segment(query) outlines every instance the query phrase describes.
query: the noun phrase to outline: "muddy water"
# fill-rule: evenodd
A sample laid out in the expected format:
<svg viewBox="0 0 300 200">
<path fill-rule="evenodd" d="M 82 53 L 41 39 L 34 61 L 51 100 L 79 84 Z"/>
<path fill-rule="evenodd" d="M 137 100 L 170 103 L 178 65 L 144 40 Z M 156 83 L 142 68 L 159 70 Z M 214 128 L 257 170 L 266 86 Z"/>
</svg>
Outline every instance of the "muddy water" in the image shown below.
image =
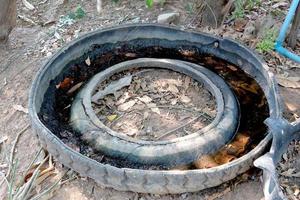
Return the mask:
<svg viewBox="0 0 300 200">
<path fill-rule="evenodd" d="M 79 83 L 83 83 L 82 85 L 95 74 L 108 67 L 123 61 L 142 57 L 165 58 L 178 59 L 196 63 L 208 68 L 221 76 L 230 86 L 234 92 L 240 105 L 241 113 L 240 126 L 238 132 L 249 135 L 250 139 L 242 155 L 252 149 L 263 139 L 267 132 L 267 129 L 263 122 L 269 116 L 269 111 L 266 99 L 262 90 L 256 81 L 239 68 L 225 61 L 200 53 L 198 48 L 184 45 L 173 47 L 158 47 L 155 45 L 147 45 L 147 47 L 140 45 L 140 41 L 136 41 L 133 45 L 125 44 L 103 45 L 100 47 L 95 45 L 88 54 L 91 60 L 91 64 L 89 67 L 85 61 L 87 54 L 69 64 L 61 75 L 52 81 L 45 95 L 45 98 L 39 116 L 45 125 L 65 143 L 77 151 L 103 163 L 108 163 L 118 167 L 126 167 L 148 169 L 162 169 L 162 166 L 138 166 L 123 160 L 110 158 L 102 155 L 101 152 L 93 152 L 80 138 L 78 134 L 71 127 L 69 123 L 70 107 L 73 99 L 78 91 L 70 93 L 67 92 L 75 85 Z"/>
</svg>

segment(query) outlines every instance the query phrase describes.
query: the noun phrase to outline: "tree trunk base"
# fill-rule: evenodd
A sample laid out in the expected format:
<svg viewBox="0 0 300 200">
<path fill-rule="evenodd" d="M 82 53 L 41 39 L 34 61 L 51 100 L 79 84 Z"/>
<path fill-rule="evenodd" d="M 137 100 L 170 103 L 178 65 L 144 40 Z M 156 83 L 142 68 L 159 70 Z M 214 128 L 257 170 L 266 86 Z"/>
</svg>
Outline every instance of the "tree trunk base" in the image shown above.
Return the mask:
<svg viewBox="0 0 300 200">
<path fill-rule="evenodd" d="M 233 4 L 234 0 L 197 0 L 197 11 L 200 15 L 200 25 L 203 26 L 208 26 L 213 28 L 217 28 L 221 26 L 224 20 L 231 8 Z"/>
<path fill-rule="evenodd" d="M 6 42 L 8 38 L 8 36 L 11 31 L 16 24 L 16 0 L 0 0 L 0 43 Z"/>
</svg>

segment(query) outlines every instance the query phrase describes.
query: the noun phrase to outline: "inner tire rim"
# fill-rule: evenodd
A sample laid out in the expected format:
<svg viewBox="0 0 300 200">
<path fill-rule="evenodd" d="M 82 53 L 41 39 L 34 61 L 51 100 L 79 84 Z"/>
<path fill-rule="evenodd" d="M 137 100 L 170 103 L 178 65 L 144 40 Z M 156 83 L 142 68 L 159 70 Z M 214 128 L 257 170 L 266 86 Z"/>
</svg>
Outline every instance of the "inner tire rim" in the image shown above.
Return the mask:
<svg viewBox="0 0 300 200">
<path fill-rule="evenodd" d="M 239 121 L 239 108 L 235 96 L 223 79 L 211 71 L 201 66 L 194 64 L 177 60 L 148 58 L 140 58 L 134 60 L 126 61 L 113 66 L 95 75 L 79 93 L 73 102 L 71 110 L 71 121 L 74 128 L 82 134 L 82 138 L 90 144 L 96 150 L 115 158 L 122 158 L 130 161 L 134 163 L 172 167 L 179 165 L 190 163 L 200 158 L 201 156 L 213 153 L 229 142 L 234 136 L 238 127 Z M 127 70 L 141 68 L 160 68 L 172 70 L 186 75 L 203 84 L 205 88 L 209 90 L 215 98 L 217 106 L 217 114 L 212 123 L 196 132 L 187 136 L 165 141 L 148 141 L 140 140 L 115 132 L 103 124 L 96 115 L 92 107 L 91 100 L 93 93 L 98 85 L 114 74 Z"/>
</svg>

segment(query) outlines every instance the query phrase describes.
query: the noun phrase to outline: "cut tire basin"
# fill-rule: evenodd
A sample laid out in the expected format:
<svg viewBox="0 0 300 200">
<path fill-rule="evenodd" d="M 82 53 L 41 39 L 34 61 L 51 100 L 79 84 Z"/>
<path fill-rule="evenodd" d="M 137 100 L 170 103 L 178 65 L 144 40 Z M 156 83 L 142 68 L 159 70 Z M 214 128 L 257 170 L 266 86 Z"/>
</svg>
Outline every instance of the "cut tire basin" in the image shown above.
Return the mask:
<svg viewBox="0 0 300 200">
<path fill-rule="evenodd" d="M 93 179 L 102 186 L 109 187 L 119 190 L 146 193 L 162 194 L 191 192 L 215 186 L 232 179 L 250 169 L 253 165 L 253 161 L 266 152 L 272 137 L 263 122 L 267 119 L 282 119 L 282 114 L 276 83 L 266 64 L 253 52 L 239 43 L 229 39 L 224 39 L 201 33 L 185 31 L 160 25 L 144 24 L 134 24 L 98 30 L 87 34 L 68 44 L 53 56 L 39 71 L 32 85 L 29 101 L 30 115 L 34 130 L 44 148 L 65 166 L 73 169 L 82 175 Z M 206 127 L 190 135 L 171 140 L 155 141 L 143 141 L 123 136 L 105 126 L 94 114 L 91 104 L 92 93 L 96 84 L 105 80 L 116 73 L 133 68 L 146 68 L 166 68 L 186 75 L 203 84 L 216 99 L 217 109 L 217 114 L 214 120 Z M 230 142 L 241 133 L 248 133 L 251 142 L 245 153 L 228 163 L 205 169 L 169 170 L 178 165 L 189 164 L 205 155 L 215 153 L 221 148 Z M 103 160 L 86 154 L 87 147 L 93 149 Z M 81 147 L 77 150 L 68 145 L 71 140 Z M 79 84 L 77 91 L 67 92 Z M 155 169 L 151 168 L 152 165 L 157 166 Z"/>
</svg>

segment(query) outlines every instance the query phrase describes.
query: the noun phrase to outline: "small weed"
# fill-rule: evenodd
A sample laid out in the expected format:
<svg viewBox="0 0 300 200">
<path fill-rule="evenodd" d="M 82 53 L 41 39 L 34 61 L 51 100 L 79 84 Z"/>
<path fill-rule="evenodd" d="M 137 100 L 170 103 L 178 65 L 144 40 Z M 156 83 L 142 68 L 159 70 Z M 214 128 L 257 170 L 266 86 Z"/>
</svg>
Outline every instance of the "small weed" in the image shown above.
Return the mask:
<svg viewBox="0 0 300 200">
<path fill-rule="evenodd" d="M 190 14 L 193 14 L 195 9 L 194 8 L 194 4 L 190 2 L 188 2 L 185 6 L 186 11 Z"/>
<path fill-rule="evenodd" d="M 154 1 L 152 0 L 146 0 L 146 4 L 148 8 L 152 8 L 154 3 Z"/>
<path fill-rule="evenodd" d="M 83 18 L 86 14 L 82 7 L 80 5 L 78 6 L 77 7 L 74 12 L 72 10 L 68 15 L 68 17 L 71 19 L 75 20 Z"/>
<path fill-rule="evenodd" d="M 260 6 L 261 4 L 261 0 L 237 0 L 234 2 L 235 8 L 235 9 L 233 13 L 232 14 L 232 18 L 235 19 L 243 18 L 247 9 L 248 11 L 252 10 L 255 6 Z"/>
<path fill-rule="evenodd" d="M 273 28 L 273 29 L 270 30 L 266 32 L 262 40 L 256 45 L 256 49 L 261 53 L 265 53 L 273 50 L 274 48 L 275 42 L 278 32 L 278 30 Z"/>
<path fill-rule="evenodd" d="M 154 0 L 146 0 L 146 4 L 148 8 L 152 8 L 154 4 Z M 166 0 L 159 0 L 160 7 L 161 6 L 163 6 Z"/>
</svg>

